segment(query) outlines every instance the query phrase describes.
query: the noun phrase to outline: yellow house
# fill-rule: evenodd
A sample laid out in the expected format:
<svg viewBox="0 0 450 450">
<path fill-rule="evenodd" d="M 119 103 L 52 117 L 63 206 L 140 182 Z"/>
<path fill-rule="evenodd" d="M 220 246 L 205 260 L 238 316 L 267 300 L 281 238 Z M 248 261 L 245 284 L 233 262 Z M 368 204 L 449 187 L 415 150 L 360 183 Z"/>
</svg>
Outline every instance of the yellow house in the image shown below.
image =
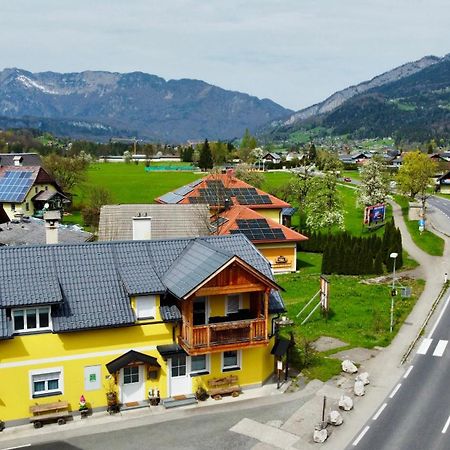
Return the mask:
<svg viewBox="0 0 450 450">
<path fill-rule="evenodd" d="M 40 166 L 0 166 L 0 203 L 11 221 L 18 215 L 26 215 L 30 216 L 35 215 L 48 203 L 51 209 L 62 209 L 63 203 L 69 203 L 68 198 L 63 194 L 53 178 Z"/>
<path fill-rule="evenodd" d="M 72 410 L 78 410 L 79 397 L 83 394 L 90 408 L 98 410 L 107 408 L 107 392 L 114 392 L 121 404 L 130 406 L 146 403 L 150 395 L 161 398 L 167 408 L 176 401 L 174 397 L 194 402 L 193 394 L 199 386 L 206 386 L 209 379 L 234 374 L 243 388 L 259 385 L 270 377 L 274 370 L 271 321 L 273 315 L 284 311 L 283 303 L 268 263 L 243 234 L 203 238 L 16 247 L 0 248 L 0 380 L 0 418 L 11 426 L 29 420 L 29 406 L 61 400 L 68 401 Z"/>
<path fill-rule="evenodd" d="M 219 214 L 215 219 L 213 223 L 216 234 L 222 235 L 242 233 L 257 247 L 270 263 L 274 273 L 294 272 L 297 268 L 296 264 L 297 260 L 297 243 L 308 239 L 305 236 L 274 220 L 270 219 L 251 209 L 243 206 L 232 206 Z"/>
</svg>

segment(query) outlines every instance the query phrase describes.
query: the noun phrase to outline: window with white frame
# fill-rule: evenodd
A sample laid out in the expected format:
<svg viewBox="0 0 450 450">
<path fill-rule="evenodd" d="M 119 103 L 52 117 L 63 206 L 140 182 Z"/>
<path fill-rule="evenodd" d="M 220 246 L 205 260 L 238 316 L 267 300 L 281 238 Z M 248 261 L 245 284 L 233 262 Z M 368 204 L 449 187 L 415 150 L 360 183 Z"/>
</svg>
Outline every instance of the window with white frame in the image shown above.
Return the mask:
<svg viewBox="0 0 450 450">
<path fill-rule="evenodd" d="M 240 370 L 241 366 L 241 352 L 237 350 L 232 350 L 234 351 L 227 351 L 223 352 L 222 357 L 222 371 L 224 372 L 234 370 Z"/>
<path fill-rule="evenodd" d="M 207 355 L 198 355 L 196 356 L 192 356 L 191 359 L 191 376 L 210 373 L 209 372 L 208 363 L 208 359 Z"/>
<path fill-rule="evenodd" d="M 227 296 L 226 305 L 226 312 L 227 316 L 229 314 L 238 313 L 241 306 L 241 296 L 238 294 L 234 295 L 231 295 Z"/>
<path fill-rule="evenodd" d="M 34 398 L 54 395 L 63 394 L 63 373 L 62 368 L 49 368 L 36 371 L 30 371 L 31 397 Z"/>
<path fill-rule="evenodd" d="M 43 330 L 51 330 L 51 307 L 39 307 L 37 308 L 32 308 L 14 309 L 11 314 L 13 325 L 13 332 L 23 332 Z"/>
<path fill-rule="evenodd" d="M 141 320 L 146 319 L 153 319 L 156 314 L 156 297 L 152 295 L 153 296 L 142 296 L 136 297 L 135 301 L 136 307 L 136 315 L 137 319 Z"/>
</svg>

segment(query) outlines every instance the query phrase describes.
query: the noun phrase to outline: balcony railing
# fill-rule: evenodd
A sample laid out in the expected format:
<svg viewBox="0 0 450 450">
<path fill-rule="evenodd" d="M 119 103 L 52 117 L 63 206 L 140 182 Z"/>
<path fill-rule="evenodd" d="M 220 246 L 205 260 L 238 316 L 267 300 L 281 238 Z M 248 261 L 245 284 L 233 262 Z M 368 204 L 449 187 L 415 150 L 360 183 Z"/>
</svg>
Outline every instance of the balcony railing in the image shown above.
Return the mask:
<svg viewBox="0 0 450 450">
<path fill-rule="evenodd" d="M 239 344 L 259 344 L 267 340 L 267 326 L 265 318 L 258 319 L 242 320 L 209 324 L 207 325 L 193 326 L 188 323 L 184 323 L 181 339 L 181 343 L 188 349 L 196 350 L 210 348 L 214 348 Z"/>
</svg>

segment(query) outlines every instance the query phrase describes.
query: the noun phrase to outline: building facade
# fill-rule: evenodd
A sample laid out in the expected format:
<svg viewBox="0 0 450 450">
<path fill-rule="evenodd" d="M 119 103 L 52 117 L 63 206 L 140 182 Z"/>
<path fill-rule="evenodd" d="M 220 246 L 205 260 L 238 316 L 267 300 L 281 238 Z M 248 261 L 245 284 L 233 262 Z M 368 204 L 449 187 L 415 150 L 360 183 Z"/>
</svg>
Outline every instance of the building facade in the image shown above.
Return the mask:
<svg viewBox="0 0 450 450">
<path fill-rule="evenodd" d="M 274 280 L 268 263 L 243 235 L 204 238 L 17 247 L 0 249 L 0 344 L 0 417 L 11 424 L 27 421 L 30 406 L 60 400 L 68 401 L 72 410 L 77 410 L 80 396 L 84 395 L 90 409 L 104 409 L 107 405 L 107 394 L 113 391 L 122 405 L 131 405 L 146 402 L 150 393 L 168 401 L 174 397 L 191 395 L 200 386 L 206 387 L 209 379 L 231 374 L 236 375 L 242 388 L 259 385 L 272 375 L 274 368 L 271 321 L 273 315 L 284 311 L 279 287 Z"/>
</svg>

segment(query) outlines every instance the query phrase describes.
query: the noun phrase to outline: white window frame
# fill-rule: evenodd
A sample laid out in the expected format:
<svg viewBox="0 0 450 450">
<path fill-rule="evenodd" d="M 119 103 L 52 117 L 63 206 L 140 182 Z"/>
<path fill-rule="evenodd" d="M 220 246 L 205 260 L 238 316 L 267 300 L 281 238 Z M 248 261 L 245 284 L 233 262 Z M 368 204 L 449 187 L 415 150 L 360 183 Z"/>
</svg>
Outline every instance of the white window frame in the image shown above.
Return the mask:
<svg viewBox="0 0 450 450">
<path fill-rule="evenodd" d="M 32 399 L 49 396 L 60 395 L 64 394 L 64 372 L 63 367 L 54 367 L 50 368 L 47 368 L 29 371 L 29 379 L 30 395 L 30 399 Z M 53 390 L 39 391 L 39 393 L 34 393 L 34 387 L 33 376 L 40 375 L 52 374 L 55 373 L 59 373 L 58 390 Z"/>
<path fill-rule="evenodd" d="M 11 310 L 12 328 L 12 333 L 23 333 L 39 331 L 51 331 L 52 327 L 51 306 L 41 307 L 16 308 Z M 36 320 L 37 328 L 27 328 L 27 311 L 32 310 L 36 310 Z M 24 329 L 15 329 L 15 320 L 14 313 L 18 311 L 23 311 L 24 317 Z M 40 327 L 39 311 L 43 309 L 48 309 L 48 326 L 44 327 Z"/>
<path fill-rule="evenodd" d="M 242 303 L 243 303 L 241 294 L 231 294 L 226 297 L 225 312 L 225 314 L 228 315 L 234 313 L 238 313 L 239 309 L 242 309 Z M 230 311 L 229 308 L 230 300 L 231 298 L 235 298 L 237 297 L 238 299 L 238 310 L 236 311 Z"/>
<path fill-rule="evenodd" d="M 156 315 L 156 296 L 154 295 L 149 295 L 147 296 L 136 296 L 135 299 L 135 309 L 136 319 L 139 320 L 145 320 L 154 319 Z M 149 309 L 151 309 L 151 313 L 150 314 L 140 315 L 139 301 L 147 301 L 151 302 Z"/>
<path fill-rule="evenodd" d="M 242 352 L 241 350 L 229 350 L 231 353 L 231 351 L 235 351 L 237 354 L 237 365 L 231 366 L 224 366 L 224 356 L 225 352 L 222 352 L 221 361 L 222 372 L 227 372 L 237 370 L 241 370 L 242 368 Z"/>
<path fill-rule="evenodd" d="M 198 355 L 192 356 L 190 358 L 190 375 L 192 376 L 201 375 L 205 375 L 210 373 L 210 355 L 206 354 L 202 355 Z M 196 356 L 204 356 L 205 358 L 205 369 L 201 370 L 193 370 L 192 367 L 192 359 Z"/>
</svg>

